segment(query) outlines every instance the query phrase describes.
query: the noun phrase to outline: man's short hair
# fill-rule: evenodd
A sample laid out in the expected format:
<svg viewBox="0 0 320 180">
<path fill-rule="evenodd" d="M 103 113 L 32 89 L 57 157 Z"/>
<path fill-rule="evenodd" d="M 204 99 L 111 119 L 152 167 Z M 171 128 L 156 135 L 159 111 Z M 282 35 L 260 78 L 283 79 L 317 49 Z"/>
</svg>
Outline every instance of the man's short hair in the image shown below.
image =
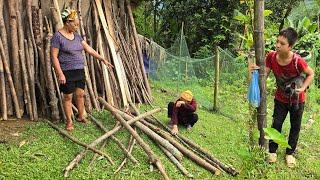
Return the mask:
<svg viewBox="0 0 320 180">
<path fill-rule="evenodd" d="M 278 36 L 282 36 L 286 38 L 287 38 L 289 45 L 289 46 L 293 46 L 297 40 L 298 39 L 298 35 L 297 31 L 293 28 L 292 27 L 288 27 L 288 28 L 283 29 L 280 31 Z"/>
</svg>

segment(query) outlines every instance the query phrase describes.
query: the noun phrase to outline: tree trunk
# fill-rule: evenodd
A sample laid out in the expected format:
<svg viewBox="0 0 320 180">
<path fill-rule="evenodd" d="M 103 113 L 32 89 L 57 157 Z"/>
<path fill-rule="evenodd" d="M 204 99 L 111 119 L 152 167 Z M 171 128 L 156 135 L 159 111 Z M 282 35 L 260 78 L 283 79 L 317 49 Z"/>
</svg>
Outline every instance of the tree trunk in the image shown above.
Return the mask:
<svg viewBox="0 0 320 180">
<path fill-rule="evenodd" d="M 258 109 L 258 117 L 257 115 L 258 126 L 259 132 L 260 130 L 259 145 L 262 147 L 267 148 L 267 141 L 265 138 L 265 134 L 263 128 L 267 127 L 266 126 L 266 115 L 267 111 L 266 102 L 266 79 L 264 51 L 264 15 L 263 16 L 264 8 L 264 0 L 255 0 L 254 3 L 254 40 L 255 52 L 256 62 L 259 67 L 260 67 L 259 72 L 260 73 L 259 84 L 261 97 L 261 101 L 260 105 Z"/>
</svg>

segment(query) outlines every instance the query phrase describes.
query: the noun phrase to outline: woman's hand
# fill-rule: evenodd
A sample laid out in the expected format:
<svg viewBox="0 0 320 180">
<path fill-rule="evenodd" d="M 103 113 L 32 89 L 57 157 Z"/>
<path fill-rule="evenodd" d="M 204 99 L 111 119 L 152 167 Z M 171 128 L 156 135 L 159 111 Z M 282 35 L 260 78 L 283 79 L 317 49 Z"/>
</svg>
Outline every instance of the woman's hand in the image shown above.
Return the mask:
<svg viewBox="0 0 320 180">
<path fill-rule="evenodd" d="M 58 75 L 58 78 L 59 84 L 65 84 L 66 83 L 66 79 L 63 73 L 62 73 Z"/>
<path fill-rule="evenodd" d="M 109 67 L 113 68 L 114 66 L 105 59 L 102 60 L 104 64 L 108 67 Z"/>
<path fill-rule="evenodd" d="M 177 125 L 173 125 L 171 132 L 173 135 L 177 134 L 178 133 L 178 129 Z"/>
<path fill-rule="evenodd" d="M 184 101 L 177 101 L 176 106 L 177 107 L 181 107 L 182 104 L 186 104 L 185 103 Z"/>
</svg>

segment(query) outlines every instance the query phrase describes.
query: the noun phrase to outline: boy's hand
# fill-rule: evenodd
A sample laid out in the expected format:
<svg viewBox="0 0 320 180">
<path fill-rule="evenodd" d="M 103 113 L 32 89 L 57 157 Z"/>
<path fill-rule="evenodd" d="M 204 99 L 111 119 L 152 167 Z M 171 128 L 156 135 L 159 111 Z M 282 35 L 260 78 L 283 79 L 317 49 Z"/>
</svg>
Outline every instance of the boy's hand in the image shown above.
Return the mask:
<svg viewBox="0 0 320 180">
<path fill-rule="evenodd" d="M 260 69 L 260 67 L 253 63 L 254 64 L 250 64 L 249 67 L 249 72 L 253 72 L 251 71 L 256 70 Z"/>
<path fill-rule="evenodd" d="M 303 92 L 307 89 L 303 87 L 300 88 L 295 89 L 295 90 L 299 95 L 302 91 Z"/>
</svg>

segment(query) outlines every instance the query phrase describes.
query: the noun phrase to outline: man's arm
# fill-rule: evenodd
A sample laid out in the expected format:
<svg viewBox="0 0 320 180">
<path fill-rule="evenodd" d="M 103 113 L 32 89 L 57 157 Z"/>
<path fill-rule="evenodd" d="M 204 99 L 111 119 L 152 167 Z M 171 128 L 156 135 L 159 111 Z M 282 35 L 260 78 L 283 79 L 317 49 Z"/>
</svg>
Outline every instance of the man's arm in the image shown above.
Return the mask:
<svg viewBox="0 0 320 180">
<path fill-rule="evenodd" d="M 301 88 L 297 89 L 296 90 L 296 91 L 301 92 L 305 91 L 306 89 L 311 83 L 314 77 L 314 73 L 313 69 L 308 66 L 308 67 L 303 70 L 303 72 L 307 75 L 305 80 Z"/>
</svg>

